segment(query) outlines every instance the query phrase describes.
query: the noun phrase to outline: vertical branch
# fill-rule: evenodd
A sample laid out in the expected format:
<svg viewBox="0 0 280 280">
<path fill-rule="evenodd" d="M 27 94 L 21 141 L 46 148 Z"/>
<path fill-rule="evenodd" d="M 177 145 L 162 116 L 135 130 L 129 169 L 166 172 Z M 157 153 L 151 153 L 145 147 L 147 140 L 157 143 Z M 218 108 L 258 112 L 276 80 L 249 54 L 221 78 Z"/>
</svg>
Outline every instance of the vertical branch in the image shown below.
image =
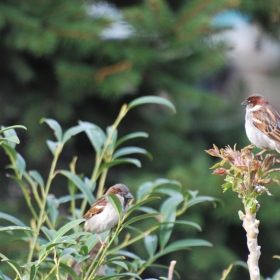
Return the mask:
<svg viewBox="0 0 280 280">
<path fill-rule="evenodd" d="M 173 279 L 173 275 L 176 263 L 176 261 L 174 260 L 170 262 L 170 264 L 168 272 L 168 280 L 172 280 Z"/>
<path fill-rule="evenodd" d="M 249 253 L 247 262 L 250 275 L 250 280 L 260 280 L 260 270 L 258 264 L 259 259 L 261 254 L 260 249 L 261 247 L 258 245 L 257 238 L 259 231 L 258 227 L 259 227 L 260 222 L 256 218 L 256 213 L 251 214 L 251 207 L 245 207 L 245 216 L 240 210 L 239 212 L 239 216 L 242 221 L 243 219 L 243 227 L 247 233 L 247 245 L 250 253 Z"/>
</svg>

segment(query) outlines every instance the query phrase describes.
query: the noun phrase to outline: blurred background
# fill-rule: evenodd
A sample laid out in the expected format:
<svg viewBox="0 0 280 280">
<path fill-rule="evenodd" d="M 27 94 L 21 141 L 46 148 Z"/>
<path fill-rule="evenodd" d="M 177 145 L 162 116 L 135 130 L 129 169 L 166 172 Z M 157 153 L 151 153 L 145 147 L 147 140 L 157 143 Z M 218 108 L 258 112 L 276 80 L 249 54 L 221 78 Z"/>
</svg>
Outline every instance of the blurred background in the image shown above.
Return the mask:
<svg viewBox="0 0 280 280">
<path fill-rule="evenodd" d="M 133 144 L 143 147 L 153 154 L 153 161 L 141 156 L 142 168 L 124 165 L 110 169 L 106 186 L 119 182 L 127 184 L 134 194 L 139 185 L 148 180 L 163 178 L 179 180 L 186 189 L 199 190 L 199 194 L 218 197 L 224 201 L 224 205 L 203 204 L 190 209 L 185 215 L 185 219 L 199 223 L 203 229 L 201 233 L 188 228 L 177 226 L 172 238 L 203 238 L 213 243 L 213 248 L 196 248 L 191 251 L 184 251 L 162 258 L 161 263 L 168 264 L 173 259 L 179 260 L 176 267 L 182 278 L 187 280 L 220 279 L 223 270 L 236 260 L 246 261 L 248 254 L 245 233 L 237 214 L 242 205 L 236 194 L 229 192 L 222 194 L 222 180 L 218 175 L 213 176 L 209 168 L 216 162 L 203 150 L 211 148 L 213 143 L 220 147 L 237 144 L 237 149 L 249 144 L 244 131 L 244 109 L 240 104 L 250 94 L 263 94 L 280 111 L 280 47 L 279 43 L 280 5 L 278 0 L 263 1 L 259 0 L 145 0 L 86 1 L 72 0 L 0 0 L 0 124 L 6 126 L 17 124 L 25 125 L 29 131 L 18 131 L 21 143 L 17 148 L 27 161 L 28 169 L 38 169 L 44 176 L 48 173 L 51 156 L 45 143 L 46 139 L 52 138 L 52 132 L 39 122 L 42 117 L 55 118 L 65 129 L 77 124 L 77 120 L 90 121 L 104 129 L 114 121 L 122 104 L 141 96 L 156 95 L 169 99 L 177 107 L 177 115 L 171 115 L 159 106 L 142 106 L 131 111 L 120 127 L 119 136 L 136 131 L 147 131 L 150 137 Z M 257 217 L 261 220 L 259 240 L 262 250 L 260 265 L 263 276 L 268 277 L 273 275 L 280 265 L 279 261 L 271 257 L 280 253 L 279 231 L 280 227 L 280 191 L 278 186 L 271 186 L 272 197 L 263 196 L 259 200 L 261 207 Z M 0 192 L 1 196 L 0 210 L 27 221 L 29 216 L 20 189 L 5 177 L 8 159 L 1 150 Z M 78 156 L 77 168 L 79 172 L 90 176 L 94 159 L 93 151 L 85 135 L 78 135 L 67 145 L 59 163 L 60 167 L 67 168 L 74 155 Z M 21 244 L 10 236 L 12 242 L 0 238 L 0 251 L 12 258 Z M 241 268 L 234 268 L 228 279 L 248 279 L 248 273 Z M 67 189 L 58 182 L 51 190 L 57 196 L 62 195 Z M 159 277 L 159 271 L 149 270 L 143 277 Z M 7 268 L 0 264 L 0 270 Z"/>
</svg>

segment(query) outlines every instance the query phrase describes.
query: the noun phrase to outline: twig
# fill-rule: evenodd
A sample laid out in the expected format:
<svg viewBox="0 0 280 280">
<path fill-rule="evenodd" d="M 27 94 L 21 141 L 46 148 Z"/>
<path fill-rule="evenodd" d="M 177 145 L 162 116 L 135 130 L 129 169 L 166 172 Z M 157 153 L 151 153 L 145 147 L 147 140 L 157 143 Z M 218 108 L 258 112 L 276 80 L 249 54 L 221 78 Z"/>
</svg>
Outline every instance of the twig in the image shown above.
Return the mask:
<svg viewBox="0 0 280 280">
<path fill-rule="evenodd" d="M 168 280 L 172 280 L 173 278 L 173 274 L 176 263 L 176 261 L 174 260 L 170 262 L 170 264 L 168 272 Z"/>
</svg>

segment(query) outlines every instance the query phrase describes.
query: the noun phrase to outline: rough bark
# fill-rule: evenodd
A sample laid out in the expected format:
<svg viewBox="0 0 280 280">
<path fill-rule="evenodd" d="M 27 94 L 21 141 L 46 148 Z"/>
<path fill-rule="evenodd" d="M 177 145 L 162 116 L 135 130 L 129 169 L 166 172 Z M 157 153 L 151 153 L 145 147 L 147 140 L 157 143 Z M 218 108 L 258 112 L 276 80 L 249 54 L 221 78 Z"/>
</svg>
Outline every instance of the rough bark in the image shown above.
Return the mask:
<svg viewBox="0 0 280 280">
<path fill-rule="evenodd" d="M 250 253 L 249 253 L 247 262 L 250 275 L 250 280 L 260 280 L 260 272 L 258 262 L 261 254 L 260 249 L 261 247 L 258 245 L 257 238 L 259 231 L 258 227 L 259 227 L 260 222 L 256 218 L 256 213 L 252 214 L 251 212 L 251 208 L 247 207 L 249 208 L 245 208 L 245 216 L 240 210 L 239 215 L 240 219 L 243 220 L 243 227 L 247 233 L 247 245 Z"/>
</svg>

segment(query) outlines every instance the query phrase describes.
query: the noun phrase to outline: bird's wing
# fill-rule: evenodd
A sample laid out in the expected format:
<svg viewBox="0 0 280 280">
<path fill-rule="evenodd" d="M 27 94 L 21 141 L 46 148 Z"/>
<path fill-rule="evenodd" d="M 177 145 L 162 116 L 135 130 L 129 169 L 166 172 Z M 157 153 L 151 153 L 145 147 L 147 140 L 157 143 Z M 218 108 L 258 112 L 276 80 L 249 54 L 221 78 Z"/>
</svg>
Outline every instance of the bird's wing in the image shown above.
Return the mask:
<svg viewBox="0 0 280 280">
<path fill-rule="evenodd" d="M 265 108 L 261 108 L 260 110 L 253 112 L 253 124 L 260 130 L 270 138 L 274 140 L 275 141 L 280 142 L 280 116 L 278 112 L 271 106 L 266 106 L 266 110 Z"/>
<path fill-rule="evenodd" d="M 84 216 L 84 218 L 88 220 L 89 219 L 93 216 L 97 214 L 102 212 L 104 209 L 107 203 L 105 196 L 102 196 L 94 202 L 94 203 Z"/>
</svg>

